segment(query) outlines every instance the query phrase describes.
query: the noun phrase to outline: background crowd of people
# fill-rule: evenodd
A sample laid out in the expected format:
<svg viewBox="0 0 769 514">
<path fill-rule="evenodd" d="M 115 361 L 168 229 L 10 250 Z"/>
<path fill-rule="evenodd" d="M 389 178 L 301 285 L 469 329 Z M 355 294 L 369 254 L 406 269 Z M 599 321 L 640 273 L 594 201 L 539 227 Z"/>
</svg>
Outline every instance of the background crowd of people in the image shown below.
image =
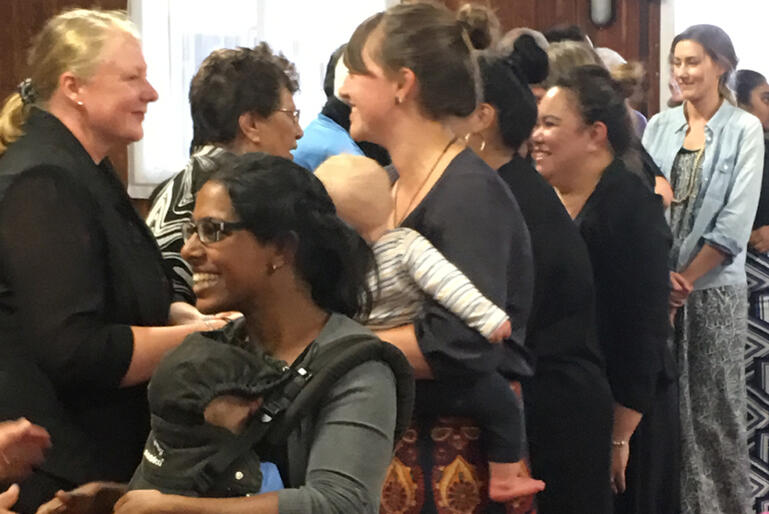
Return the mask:
<svg viewBox="0 0 769 514">
<path fill-rule="evenodd" d="M 187 167 L 156 188 L 146 221 L 137 214 L 106 156 L 110 151 L 142 138 L 142 120 L 157 95 L 149 81 L 138 32 L 121 12 L 75 9 L 53 17 L 31 43 L 28 77 L 0 113 L 0 513 L 254 513 L 424 513 L 747 514 L 753 511 L 749 475 L 745 349 L 748 337 L 769 338 L 769 202 L 764 131 L 769 129 L 769 84 L 755 71 L 740 69 L 729 35 L 714 25 L 694 25 L 673 39 L 669 61 L 682 101 L 647 120 L 641 112 L 641 68 L 608 48 L 596 48 L 578 27 L 503 30 L 491 10 L 468 3 L 455 13 L 431 2 L 407 2 L 367 18 L 330 58 L 324 83 L 327 103 L 303 132 L 293 97 L 300 85 L 294 65 L 267 45 L 216 50 L 202 62 L 188 89 L 194 130 Z"/>
</svg>

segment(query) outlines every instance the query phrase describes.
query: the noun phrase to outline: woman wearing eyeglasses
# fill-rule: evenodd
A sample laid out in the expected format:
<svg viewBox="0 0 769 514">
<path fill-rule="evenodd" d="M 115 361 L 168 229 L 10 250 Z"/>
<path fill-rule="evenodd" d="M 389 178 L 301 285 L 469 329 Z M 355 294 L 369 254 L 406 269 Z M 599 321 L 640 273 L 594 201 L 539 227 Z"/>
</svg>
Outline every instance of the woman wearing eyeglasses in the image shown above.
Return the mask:
<svg viewBox="0 0 769 514">
<path fill-rule="evenodd" d="M 95 479 L 127 481 L 136 466 L 149 429 L 145 384 L 163 354 L 193 331 L 207 328 L 195 308 L 175 302 L 155 240 L 133 208 L 106 155 L 111 151 L 141 138 L 144 113 L 158 95 L 146 79 L 146 68 L 136 30 L 123 13 L 74 9 L 52 18 L 32 45 L 29 60 L 31 76 L 6 102 L 0 115 L 0 374 L 0 420 L 24 417 L 48 430 L 53 444 L 44 463 L 22 482 L 18 512 L 32 512 L 55 493 Z M 190 323 L 175 327 L 160 326 L 183 321 Z M 223 322 L 207 321 L 213 327 Z"/>
<path fill-rule="evenodd" d="M 203 312 L 238 310 L 245 318 L 220 331 L 190 336 L 189 343 L 205 341 L 211 346 L 232 343 L 262 359 L 265 366 L 310 365 L 322 347 L 350 337 L 377 338 L 374 334 L 349 318 L 368 310 L 371 295 L 366 289 L 366 277 L 374 256 L 365 241 L 336 216 L 334 206 L 319 180 L 291 161 L 261 154 L 240 156 L 235 166 L 220 171 L 199 192 L 192 220 L 185 225 L 186 242 L 181 253 L 193 267 L 198 305 Z M 350 513 L 373 514 L 379 511 L 380 490 L 393 450 L 396 417 L 404 392 L 391 367 L 382 361 L 372 360 L 359 364 L 338 378 L 284 441 L 256 443 L 254 450 L 261 460 L 276 463 L 286 489 L 243 497 L 203 498 L 164 494 L 154 490 L 131 490 L 114 505 L 115 514 L 135 514 L 165 512 L 192 513 L 302 513 L 315 514 Z M 63 504 L 52 502 L 41 512 L 74 512 L 65 496 Z M 401 356 L 402 366 L 408 369 L 405 357 Z M 223 397 L 217 395 L 208 406 Z"/>
</svg>

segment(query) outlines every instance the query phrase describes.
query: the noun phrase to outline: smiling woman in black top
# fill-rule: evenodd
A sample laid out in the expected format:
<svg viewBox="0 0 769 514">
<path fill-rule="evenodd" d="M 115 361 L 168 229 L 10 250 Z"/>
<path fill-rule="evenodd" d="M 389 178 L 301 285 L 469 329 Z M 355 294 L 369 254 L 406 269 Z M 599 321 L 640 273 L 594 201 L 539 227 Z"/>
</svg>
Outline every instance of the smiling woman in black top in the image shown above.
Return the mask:
<svg viewBox="0 0 769 514">
<path fill-rule="evenodd" d="M 53 445 L 44 464 L 21 484 L 20 512 L 31 512 L 56 492 L 95 479 L 125 481 L 132 475 L 149 429 L 144 385 L 164 352 L 180 343 L 188 333 L 207 328 L 198 311 L 186 304 L 172 303 L 171 291 L 157 246 L 106 158 L 107 153 L 142 137 L 142 121 L 148 105 L 158 97 L 146 78 L 146 67 L 134 27 L 123 13 L 106 11 L 72 10 L 51 19 L 34 42 L 29 59 L 31 77 L 6 102 L 0 117 L 0 316 L 0 420 L 24 416 L 49 430 Z M 158 327 L 172 322 L 188 324 L 176 327 Z M 210 319 L 211 329 L 222 323 Z"/>
<path fill-rule="evenodd" d="M 623 97 L 606 70 L 597 66 L 582 66 L 563 77 L 548 91 L 539 104 L 539 120 L 532 136 L 534 146 L 533 155 L 538 171 L 554 186 L 569 214 L 576 222 L 590 254 L 596 290 L 598 340 L 606 357 L 608 376 L 615 402 L 612 438 L 612 486 L 618 494 L 614 512 L 672 513 L 677 509 L 676 488 L 678 477 L 676 462 L 678 424 L 674 366 L 666 342 L 669 326 L 667 307 L 669 280 L 667 261 L 671 237 L 659 200 L 640 178 L 629 171 L 620 158 L 630 145 L 631 128 Z"/>
<path fill-rule="evenodd" d="M 478 56 L 483 88 L 482 103 L 459 130 L 464 129 L 471 146 L 502 178 L 515 196 L 530 232 L 535 266 L 534 298 L 527 326 L 526 345 L 536 357 L 536 371 L 531 379 L 523 381 L 524 401 L 533 473 L 547 483 L 546 489 L 538 495 L 538 510 L 543 514 L 564 512 L 594 514 L 611 512 L 609 481 L 609 446 L 612 414 L 611 397 L 595 332 L 595 309 L 593 281 L 589 255 L 583 241 L 553 189 L 517 151 L 527 140 L 536 121 L 537 109 L 533 94 L 519 79 L 537 83 L 547 72 L 547 57 L 530 36 L 520 36 L 509 54 L 485 51 Z"/>
</svg>

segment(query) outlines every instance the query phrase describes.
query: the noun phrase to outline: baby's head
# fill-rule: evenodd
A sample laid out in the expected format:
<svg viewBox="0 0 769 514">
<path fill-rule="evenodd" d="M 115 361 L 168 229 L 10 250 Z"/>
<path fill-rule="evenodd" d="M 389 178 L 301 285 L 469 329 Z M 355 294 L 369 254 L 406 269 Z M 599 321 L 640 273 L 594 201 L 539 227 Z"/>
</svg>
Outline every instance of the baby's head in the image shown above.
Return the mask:
<svg viewBox="0 0 769 514">
<path fill-rule="evenodd" d="M 322 182 L 335 205 L 338 216 L 350 225 L 365 239 L 370 242 L 374 234 L 380 229 L 387 228 L 392 212 L 391 182 L 387 173 L 376 161 L 367 157 L 344 154 L 330 157 L 315 170 L 316 177 Z"/>
</svg>

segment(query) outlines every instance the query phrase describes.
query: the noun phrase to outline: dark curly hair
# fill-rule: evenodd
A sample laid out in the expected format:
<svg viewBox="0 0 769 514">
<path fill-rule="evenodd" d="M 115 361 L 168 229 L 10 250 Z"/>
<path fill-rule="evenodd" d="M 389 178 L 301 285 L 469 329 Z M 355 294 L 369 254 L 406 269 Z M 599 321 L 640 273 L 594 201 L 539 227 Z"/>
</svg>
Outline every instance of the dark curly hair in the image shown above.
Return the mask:
<svg viewBox="0 0 769 514">
<path fill-rule="evenodd" d="M 333 203 L 321 182 L 311 173 L 289 160 L 261 153 L 247 153 L 237 158 L 232 165 L 221 169 L 210 179 L 224 186 L 228 192 L 234 211 L 250 232 L 261 242 L 278 242 L 293 236 L 298 242 L 295 264 L 298 274 L 310 287 L 312 298 L 318 306 L 328 311 L 341 313 L 350 317 L 365 318 L 370 310 L 372 297 L 367 285 L 367 274 L 374 266 L 374 256 L 368 244 L 349 226 L 338 217 Z"/>
<path fill-rule="evenodd" d="M 224 144 L 232 142 L 238 134 L 238 119 L 244 112 L 255 112 L 263 117 L 267 117 L 280 107 L 280 89 L 285 88 L 293 94 L 298 90 L 298 78 L 294 65 L 281 54 L 275 54 L 267 43 L 263 42 L 252 49 L 243 47 L 215 50 L 204 60 L 190 84 L 189 100 L 193 124 L 192 148 L 207 144 Z"/>
</svg>

